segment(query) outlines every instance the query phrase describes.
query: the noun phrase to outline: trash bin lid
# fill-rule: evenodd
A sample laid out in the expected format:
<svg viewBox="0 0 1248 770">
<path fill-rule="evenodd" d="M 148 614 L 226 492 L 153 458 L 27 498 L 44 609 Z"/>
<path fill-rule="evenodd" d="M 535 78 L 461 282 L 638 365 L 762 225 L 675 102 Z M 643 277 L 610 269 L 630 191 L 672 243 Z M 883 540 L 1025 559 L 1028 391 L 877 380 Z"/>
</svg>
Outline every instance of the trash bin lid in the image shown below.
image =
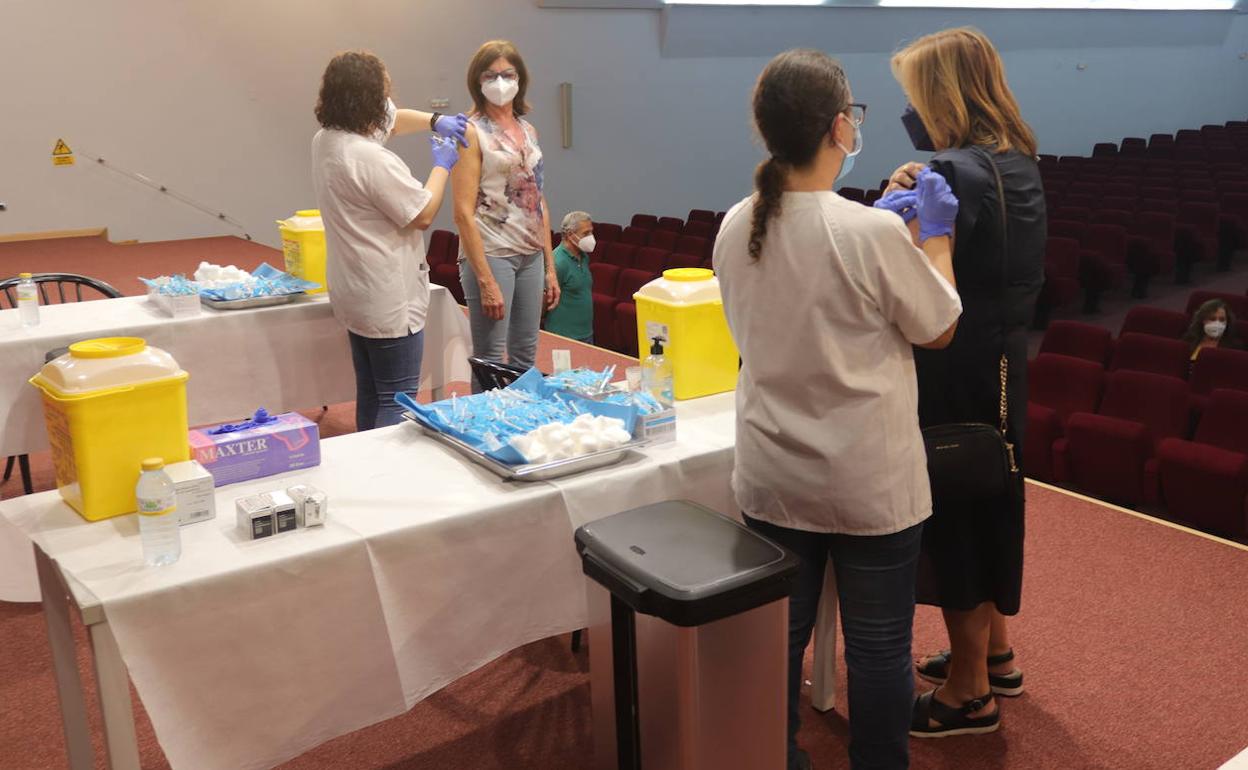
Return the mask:
<svg viewBox="0 0 1248 770">
<path fill-rule="evenodd" d="M 586 574 L 606 587 L 637 612 L 657 616 L 677 626 L 701 625 L 758 607 L 789 595 L 791 578 L 798 568 L 797 556 L 739 523 L 689 501 L 668 501 L 616 514 L 580 527 L 574 535 Z"/>
</svg>

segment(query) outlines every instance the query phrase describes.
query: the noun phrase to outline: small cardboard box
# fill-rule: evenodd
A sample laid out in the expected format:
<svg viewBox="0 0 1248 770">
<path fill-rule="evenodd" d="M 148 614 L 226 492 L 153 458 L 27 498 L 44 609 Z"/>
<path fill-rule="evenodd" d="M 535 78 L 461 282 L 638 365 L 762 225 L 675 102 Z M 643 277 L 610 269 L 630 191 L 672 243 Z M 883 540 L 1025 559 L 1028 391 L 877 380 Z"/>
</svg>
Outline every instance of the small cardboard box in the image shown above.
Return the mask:
<svg viewBox="0 0 1248 770">
<path fill-rule="evenodd" d="M 163 468 L 174 484 L 176 492 L 176 514 L 181 525 L 185 525 L 215 518 L 215 497 L 213 476 L 198 462 L 191 460 L 167 465 Z"/>
<path fill-rule="evenodd" d="M 277 416 L 271 423 L 234 432 L 214 434 L 212 427 L 190 431 L 189 437 L 193 457 L 212 474 L 216 487 L 320 465 L 318 425 L 296 413 L 286 413 Z"/>
</svg>

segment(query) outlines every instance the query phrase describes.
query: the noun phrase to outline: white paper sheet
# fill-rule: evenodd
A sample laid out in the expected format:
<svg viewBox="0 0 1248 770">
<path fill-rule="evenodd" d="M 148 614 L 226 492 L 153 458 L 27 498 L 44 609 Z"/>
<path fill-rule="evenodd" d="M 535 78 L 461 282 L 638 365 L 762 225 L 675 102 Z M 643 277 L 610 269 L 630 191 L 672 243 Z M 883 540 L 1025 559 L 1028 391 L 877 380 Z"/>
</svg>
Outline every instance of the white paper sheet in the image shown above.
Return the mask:
<svg viewBox="0 0 1248 770">
<path fill-rule="evenodd" d="M 128 669 L 174 768 L 263 768 L 299 754 L 333 737 L 398 714 L 451 681 L 530 641 L 580 628 L 586 624 L 585 583 L 573 542 L 574 528 L 585 522 L 661 499 L 692 499 L 730 513 L 732 394 L 679 405 L 679 440 L 617 465 L 551 483 L 505 483 L 405 425 L 330 439 L 322 443 L 323 463 L 317 468 L 218 489 L 218 519 L 183 528 L 183 557 L 168 568 L 144 568 L 134 517 L 87 524 L 50 492 L 0 503 L 0 515 L 20 527 L 101 601 Z M 330 525 L 253 542 L 233 534 L 234 498 L 299 482 L 312 483 L 328 493 Z"/>
</svg>

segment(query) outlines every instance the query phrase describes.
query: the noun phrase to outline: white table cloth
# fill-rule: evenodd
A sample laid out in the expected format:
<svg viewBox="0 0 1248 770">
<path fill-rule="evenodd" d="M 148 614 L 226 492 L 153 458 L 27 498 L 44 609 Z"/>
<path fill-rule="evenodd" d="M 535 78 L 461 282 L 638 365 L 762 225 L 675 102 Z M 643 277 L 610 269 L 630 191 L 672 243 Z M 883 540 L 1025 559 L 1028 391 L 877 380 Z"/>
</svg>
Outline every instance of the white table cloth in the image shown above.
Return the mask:
<svg viewBox="0 0 1248 770">
<path fill-rule="evenodd" d="M 167 568 L 144 568 L 134 516 L 87 524 L 52 492 L 0 502 L 0 515 L 28 535 L 61 569 L 98 599 L 166 754 L 175 768 L 262 768 L 292 757 L 336 736 L 402 713 L 447 683 L 526 643 L 586 626 L 588 618 L 583 577 L 572 534 L 581 523 L 650 502 L 683 497 L 731 513 L 730 478 L 734 438 L 733 393 L 679 404 L 678 443 L 651 447 L 615 466 L 548 483 L 505 483 L 405 425 L 325 440 L 321 467 L 219 489 L 216 520 L 183 528 L 183 558 Z M 253 542 L 240 539 L 234 529 L 234 498 L 299 482 L 315 483 L 329 494 L 328 526 Z"/>
<path fill-rule="evenodd" d="M 48 449 L 39 392 L 26 381 L 43 367 L 46 352 L 92 337 L 137 336 L 170 353 L 190 376 L 188 383 L 189 420 L 193 426 L 239 418 L 265 405 L 270 411 L 304 409 L 355 400 L 355 385 L 347 332 L 333 317 L 327 295 L 314 295 L 290 304 L 250 310 L 220 311 L 204 309 L 198 317 L 172 319 L 143 296 L 40 307 L 41 324 L 22 328 L 16 310 L 0 310 L 0 458 Z M 440 388 L 451 382 L 468 380 L 471 339 L 466 317 L 445 287 L 433 285 L 425 334 L 425 356 L 422 368 L 422 388 Z"/>
<path fill-rule="evenodd" d="M 47 351 L 92 337 L 137 336 L 169 352 L 190 375 L 187 395 L 190 424 L 199 425 L 241 418 L 262 405 L 274 412 L 309 408 L 355 400 L 355 384 L 347 333 L 334 318 L 326 295 L 315 295 L 288 305 L 237 311 L 205 310 L 198 316 L 173 320 L 142 296 L 43 306 L 39 326 L 22 328 L 15 310 L 0 310 L 0 458 L 48 449 L 39 392 L 26 381 L 41 368 Z M 445 287 L 433 285 L 425 332 L 422 389 L 439 390 L 450 382 L 468 382 L 471 337 L 466 316 Z M 0 601 L 38 601 L 39 594 L 28 540 L 0 521 Z"/>
</svg>

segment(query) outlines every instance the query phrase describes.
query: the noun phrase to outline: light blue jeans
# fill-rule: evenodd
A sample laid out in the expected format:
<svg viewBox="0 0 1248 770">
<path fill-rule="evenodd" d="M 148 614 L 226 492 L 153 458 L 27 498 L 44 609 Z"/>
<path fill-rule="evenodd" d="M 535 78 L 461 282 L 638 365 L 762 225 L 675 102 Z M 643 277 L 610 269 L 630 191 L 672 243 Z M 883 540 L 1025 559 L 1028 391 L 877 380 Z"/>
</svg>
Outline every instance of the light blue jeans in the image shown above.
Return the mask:
<svg viewBox="0 0 1248 770">
<path fill-rule="evenodd" d="M 527 256 L 509 257 L 487 257 L 487 261 L 501 292 L 504 303 L 504 316 L 501 320 L 487 319 L 482 310 L 476 274 L 467 258 L 459 262 L 460 278 L 468 306 L 474 356 L 527 369 L 535 364 L 545 287 L 545 257 L 541 252 Z M 473 392 L 479 392 L 480 388 L 474 377 Z"/>
</svg>

